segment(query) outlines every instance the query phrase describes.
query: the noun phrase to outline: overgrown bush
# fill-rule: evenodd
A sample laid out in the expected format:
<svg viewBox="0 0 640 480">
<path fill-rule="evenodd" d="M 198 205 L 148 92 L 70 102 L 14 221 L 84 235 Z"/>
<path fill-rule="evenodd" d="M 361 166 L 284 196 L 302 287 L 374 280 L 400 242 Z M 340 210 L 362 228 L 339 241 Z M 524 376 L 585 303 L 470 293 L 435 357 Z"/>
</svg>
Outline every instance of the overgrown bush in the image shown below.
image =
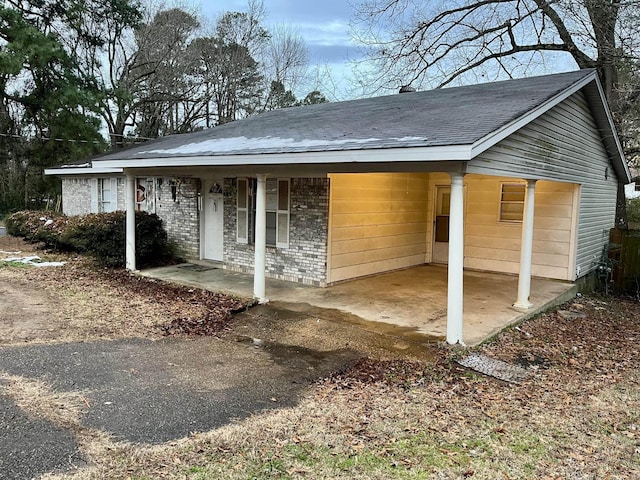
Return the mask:
<svg viewBox="0 0 640 480">
<path fill-rule="evenodd" d="M 637 224 L 640 223 L 640 197 L 627 200 L 627 218 L 628 222 Z"/>
<path fill-rule="evenodd" d="M 125 263 L 126 223 L 126 216 L 124 212 L 100 213 L 69 217 L 51 212 L 33 211 L 22 211 L 10 215 L 6 220 L 7 233 L 34 242 L 42 242 L 47 246 L 58 250 L 73 251 L 90 255 L 103 265 L 110 267 L 124 267 Z M 143 212 L 136 212 L 136 261 L 139 266 L 153 265 L 172 257 L 172 251 L 160 218 L 156 215 Z"/>
</svg>

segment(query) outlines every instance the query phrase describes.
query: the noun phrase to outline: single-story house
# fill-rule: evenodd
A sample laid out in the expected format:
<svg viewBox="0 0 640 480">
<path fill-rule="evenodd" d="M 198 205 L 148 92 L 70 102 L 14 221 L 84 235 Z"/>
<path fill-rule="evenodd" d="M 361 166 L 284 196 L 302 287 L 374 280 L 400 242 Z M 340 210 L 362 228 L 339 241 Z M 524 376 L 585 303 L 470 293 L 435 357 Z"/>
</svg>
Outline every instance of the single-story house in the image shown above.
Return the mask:
<svg viewBox="0 0 640 480">
<path fill-rule="evenodd" d="M 254 296 L 265 299 L 265 276 L 322 287 L 368 275 L 430 263 L 448 264 L 447 341 L 462 342 L 463 268 L 520 275 L 515 308 L 529 308 L 531 275 L 573 282 L 597 268 L 615 221 L 617 186 L 631 181 L 628 169 L 596 71 L 584 70 L 567 73 L 277 110 L 195 133 L 169 136 L 98 157 L 81 165 L 64 165 L 46 172 L 62 177 L 63 211 L 70 215 L 124 208 L 127 212 L 127 267 L 135 270 L 135 209 L 157 213 L 165 222 L 170 237 L 179 243 L 189 257 L 220 262 L 225 268 L 254 274 Z"/>
</svg>

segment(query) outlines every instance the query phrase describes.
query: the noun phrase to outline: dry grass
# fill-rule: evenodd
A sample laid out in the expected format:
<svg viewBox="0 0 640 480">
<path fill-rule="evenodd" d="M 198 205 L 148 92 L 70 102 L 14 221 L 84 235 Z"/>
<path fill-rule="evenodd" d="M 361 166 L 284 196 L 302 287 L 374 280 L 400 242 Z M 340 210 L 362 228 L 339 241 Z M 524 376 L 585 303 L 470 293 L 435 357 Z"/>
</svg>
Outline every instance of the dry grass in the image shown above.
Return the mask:
<svg viewBox="0 0 640 480">
<path fill-rule="evenodd" d="M 486 395 L 500 395 L 500 409 L 463 398 L 445 382 L 428 389 L 400 391 L 396 388 L 378 385 L 338 392 L 326 386 L 320 387 L 314 396 L 295 408 L 255 417 L 242 423 L 158 447 L 138 447 L 122 446 L 108 449 L 105 456 L 94 457 L 95 467 L 74 474 L 48 477 L 60 480 L 142 478 L 202 479 L 291 478 L 325 479 L 332 478 L 384 479 L 389 478 L 555 478 L 638 478 L 637 413 L 639 398 L 637 377 L 613 387 L 608 387 L 585 403 L 579 401 L 561 408 L 547 406 L 558 401 L 545 395 L 535 401 L 518 399 L 518 388 L 488 385 L 486 379 L 474 379 L 470 383 Z M 509 409 L 505 405 L 505 400 L 515 401 Z"/>
<path fill-rule="evenodd" d="M 452 361 L 459 353 L 442 350 L 432 363 L 368 360 L 316 385 L 311 395 L 295 408 L 259 415 L 227 427 L 157 447 L 121 448 L 109 450 L 105 456 L 93 457 L 95 468 L 69 476 L 51 477 L 60 480 L 137 478 L 204 479 L 290 478 L 311 479 L 345 478 L 366 479 L 411 478 L 457 479 L 462 478 L 495 479 L 631 479 L 640 477 L 640 376 L 637 369 L 640 353 L 636 343 L 640 333 L 640 304 L 629 301 L 605 301 L 587 298 L 579 304 L 586 318 L 563 320 L 553 311 L 500 335 L 495 341 L 480 348 L 485 353 L 512 361 L 525 356 L 545 361 L 523 385 L 510 385 L 465 370 Z"/>
<path fill-rule="evenodd" d="M 40 415 L 72 430 L 91 466 L 71 474 L 45 476 L 55 480 L 116 479 L 328 479 L 337 478 L 370 479 L 406 478 L 461 479 L 640 479 L 640 347 L 640 303 L 626 299 L 588 297 L 561 308 L 578 315 L 549 312 L 503 333 L 478 351 L 509 362 L 530 361 L 536 366 L 529 380 L 520 385 L 510 385 L 466 371 L 453 361 L 460 353 L 441 348 L 431 362 L 383 361 L 374 357 L 315 385 L 309 394 L 297 407 L 261 414 L 223 428 L 156 446 L 116 442 L 105 434 L 82 427 L 82 393 L 59 393 L 41 383 L 14 377 L 3 377 L 4 391 L 29 413 Z M 66 330 L 57 340 L 157 334 L 156 327 L 176 314 L 148 294 L 115 292 L 112 285 L 90 271 L 78 259 L 66 267 L 59 279 L 57 270 L 0 270 L 0 281 L 21 281 L 30 289 L 45 289 L 49 297 L 59 299 L 59 327 Z"/>
</svg>

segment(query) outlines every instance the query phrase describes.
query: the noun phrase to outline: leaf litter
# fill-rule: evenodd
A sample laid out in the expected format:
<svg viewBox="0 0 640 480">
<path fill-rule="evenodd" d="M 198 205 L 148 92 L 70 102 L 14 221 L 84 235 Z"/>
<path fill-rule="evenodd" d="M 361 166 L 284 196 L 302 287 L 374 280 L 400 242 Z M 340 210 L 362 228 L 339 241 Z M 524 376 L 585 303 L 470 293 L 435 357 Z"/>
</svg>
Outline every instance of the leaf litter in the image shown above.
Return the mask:
<svg viewBox="0 0 640 480">
<path fill-rule="evenodd" d="M 53 475 L 49 478 L 248 478 L 512 478 L 575 479 L 597 478 L 630 479 L 640 477 L 640 347 L 640 304 L 636 299 L 587 295 L 506 330 L 487 343 L 468 351 L 436 347 L 429 362 L 404 357 L 388 358 L 364 357 L 318 382 L 298 406 L 261 414 L 228 426 L 156 447 L 115 443 L 88 447 L 93 465 L 74 474 Z M 75 297 L 90 296 L 96 309 L 103 294 L 120 300 L 130 314 L 158 307 L 154 321 L 129 329 L 121 318 L 124 310 L 111 311 L 111 317 L 119 320 L 120 329 L 109 334 L 130 334 L 134 331 L 161 335 L 175 319 L 205 321 L 199 303 L 207 299 L 191 289 L 166 290 L 111 272 L 94 272 L 77 260 L 57 270 L 55 275 L 45 270 L 12 270 L 11 278 L 44 286 L 59 293 L 69 289 Z M 474 373 L 456 363 L 464 356 L 474 352 L 524 367 L 530 374 L 521 384 L 509 384 Z M 212 330 L 220 333 L 233 328 L 233 323 L 221 319 Z M 238 304 L 232 301 L 216 318 L 225 318 Z M 190 327 L 176 327 L 177 334 L 186 334 Z"/>
</svg>

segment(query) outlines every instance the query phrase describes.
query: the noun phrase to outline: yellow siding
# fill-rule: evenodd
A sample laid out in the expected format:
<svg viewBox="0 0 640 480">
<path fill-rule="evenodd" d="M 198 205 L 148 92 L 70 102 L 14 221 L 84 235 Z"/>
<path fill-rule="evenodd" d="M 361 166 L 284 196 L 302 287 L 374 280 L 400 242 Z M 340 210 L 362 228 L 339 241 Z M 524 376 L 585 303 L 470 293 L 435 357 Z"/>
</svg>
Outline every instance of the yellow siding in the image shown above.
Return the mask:
<svg viewBox="0 0 640 480">
<path fill-rule="evenodd" d="M 473 175 L 466 175 L 465 180 L 466 189 L 465 250 L 465 267 L 484 270 L 491 270 L 509 273 L 519 273 L 521 223 L 507 223 L 499 221 L 499 203 L 501 183 L 510 183 L 522 181 L 518 179 Z M 570 263 L 573 219 L 574 184 L 539 181 L 536 185 L 535 220 L 534 227 L 533 262 L 532 269 L 533 275 L 561 279 L 571 279 L 572 272 Z"/>
<path fill-rule="evenodd" d="M 385 271 L 421 264 L 425 262 L 427 232 L 428 174 L 400 174 L 331 174 L 329 282 L 334 282 Z"/>
<path fill-rule="evenodd" d="M 434 205 L 436 186 L 450 184 L 450 176 L 442 173 L 425 174 L 337 174 L 331 176 L 329 282 L 334 282 L 432 261 Z M 523 182 L 516 178 L 476 175 L 465 175 L 465 267 L 469 268 L 515 274 L 519 272 L 521 223 L 499 222 L 500 187 L 502 183 Z M 572 245 L 575 241 L 575 222 L 573 218 L 576 185 L 539 180 L 536 185 L 536 194 L 532 272 L 536 276 L 573 280 Z"/>
</svg>

